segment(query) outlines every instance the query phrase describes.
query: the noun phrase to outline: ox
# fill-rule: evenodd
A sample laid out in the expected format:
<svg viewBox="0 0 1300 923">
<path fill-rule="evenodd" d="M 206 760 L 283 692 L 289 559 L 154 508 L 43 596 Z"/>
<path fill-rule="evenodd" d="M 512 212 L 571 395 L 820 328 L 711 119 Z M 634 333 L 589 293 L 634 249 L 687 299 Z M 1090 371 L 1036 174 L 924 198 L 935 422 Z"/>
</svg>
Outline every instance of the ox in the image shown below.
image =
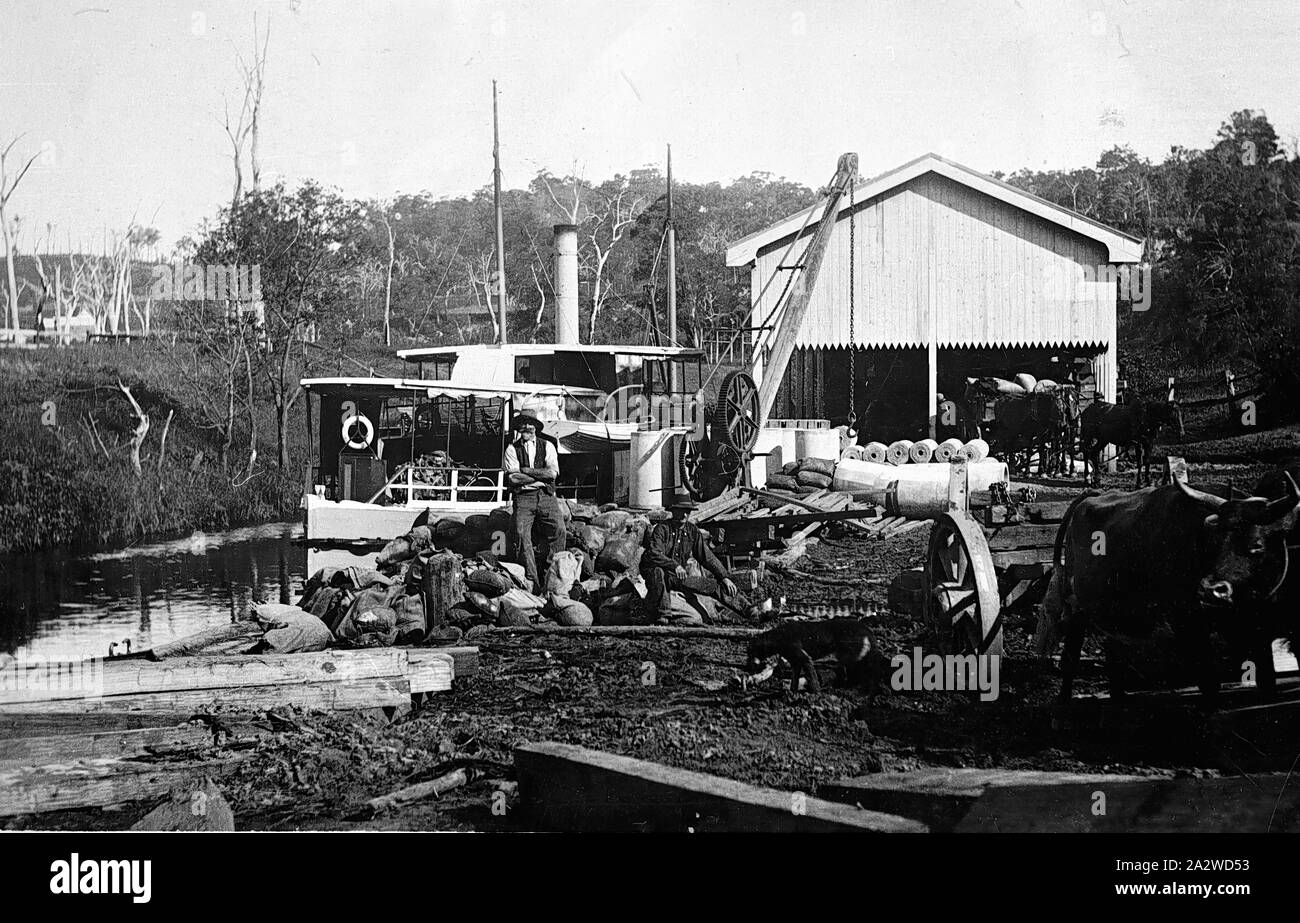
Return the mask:
<svg viewBox="0 0 1300 923">
<path fill-rule="evenodd" d="M 1286 537 L 1300 516 L 1300 488 L 1289 475 L 1283 477 L 1284 495 L 1272 500 L 1261 497 L 1226 500 L 1181 483 L 1129 492 L 1113 491 L 1076 500 L 1058 531 L 1056 552 L 1058 565 L 1044 610 L 1058 604 L 1065 632 L 1060 701 L 1069 701 L 1085 632 L 1091 624 L 1108 634 L 1107 659 L 1112 694 L 1124 692 L 1115 635 L 1150 636 L 1159 622 L 1168 619 L 1182 652 L 1194 662 L 1201 692 L 1211 698 L 1217 694 L 1218 685 L 1210 639 L 1214 610 L 1247 611 L 1275 595 L 1287 571 Z M 1238 638 L 1244 629 L 1256 643 L 1265 629 L 1238 618 L 1230 627 Z"/>
<path fill-rule="evenodd" d="M 1150 467 L 1153 444 L 1160 428 L 1176 419 L 1181 419 L 1181 410 L 1177 402 L 1162 403 L 1138 402 L 1127 404 L 1113 404 L 1098 399 L 1084 409 L 1079 418 L 1079 438 L 1085 465 L 1085 482 L 1088 478 L 1088 465 L 1092 463 L 1093 483 L 1099 483 L 1101 449 L 1109 443 L 1121 450 L 1132 445 L 1137 449 L 1137 466 L 1134 486 L 1139 487 L 1144 483 L 1150 483 Z"/>
<path fill-rule="evenodd" d="M 1300 568 L 1289 568 L 1286 576 L 1276 594 L 1265 603 L 1263 633 L 1254 659 L 1257 666 L 1257 681 L 1262 691 L 1270 695 L 1275 690 L 1275 675 L 1271 653 L 1271 641 L 1277 637 L 1284 639 L 1291 653 L 1300 655 Z M 1300 482 L 1300 460 L 1264 475 L 1256 484 L 1254 494 L 1272 500 L 1286 497 L 1291 482 Z M 1289 552 L 1300 551 L 1300 523 L 1292 528 L 1285 538 Z"/>
</svg>

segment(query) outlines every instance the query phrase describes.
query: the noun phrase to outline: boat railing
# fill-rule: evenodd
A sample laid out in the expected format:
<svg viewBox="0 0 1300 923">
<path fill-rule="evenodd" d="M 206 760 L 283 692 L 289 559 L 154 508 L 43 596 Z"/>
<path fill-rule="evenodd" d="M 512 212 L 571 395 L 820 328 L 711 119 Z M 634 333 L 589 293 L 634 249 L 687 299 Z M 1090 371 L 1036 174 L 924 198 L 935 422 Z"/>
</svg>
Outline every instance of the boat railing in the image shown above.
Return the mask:
<svg viewBox="0 0 1300 923">
<path fill-rule="evenodd" d="M 508 495 L 503 469 L 468 466 L 436 466 L 406 464 L 399 466 L 383 487 L 372 496 L 368 502 L 372 503 L 385 493 L 396 502 L 410 505 L 433 501 L 442 502 L 471 502 L 504 503 Z"/>
</svg>

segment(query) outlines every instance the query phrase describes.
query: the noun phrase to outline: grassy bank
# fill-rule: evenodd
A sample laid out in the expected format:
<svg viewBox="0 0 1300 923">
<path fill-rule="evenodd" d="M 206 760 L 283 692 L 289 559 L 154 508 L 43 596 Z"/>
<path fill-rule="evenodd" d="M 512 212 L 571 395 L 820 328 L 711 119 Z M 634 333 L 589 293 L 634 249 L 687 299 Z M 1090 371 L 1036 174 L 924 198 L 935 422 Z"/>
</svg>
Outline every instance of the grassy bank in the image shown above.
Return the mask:
<svg viewBox="0 0 1300 923">
<path fill-rule="evenodd" d="M 295 516 L 301 493 L 301 460 L 307 456 L 306 434 L 301 423 L 290 430 L 292 467 L 283 473 L 275 465 L 275 430 L 271 414 L 263 409 L 258 418 L 259 461 L 251 479 L 218 464 L 219 440 L 207 429 L 183 386 L 183 366 L 170 344 L 155 342 L 124 345 L 83 345 L 60 349 L 0 350 L 0 552 L 34 551 L 57 546 L 91 548 L 125 544 L 150 534 L 216 530 Z M 130 445 L 137 417 L 117 385 L 118 380 L 127 385 L 152 422 L 141 451 L 142 475 L 137 477 L 132 467 Z M 169 410 L 174 412 L 163 451 L 162 437 Z M 247 454 L 236 451 L 231 467 L 240 468 Z M 235 445 L 247 444 L 247 429 Z"/>
</svg>

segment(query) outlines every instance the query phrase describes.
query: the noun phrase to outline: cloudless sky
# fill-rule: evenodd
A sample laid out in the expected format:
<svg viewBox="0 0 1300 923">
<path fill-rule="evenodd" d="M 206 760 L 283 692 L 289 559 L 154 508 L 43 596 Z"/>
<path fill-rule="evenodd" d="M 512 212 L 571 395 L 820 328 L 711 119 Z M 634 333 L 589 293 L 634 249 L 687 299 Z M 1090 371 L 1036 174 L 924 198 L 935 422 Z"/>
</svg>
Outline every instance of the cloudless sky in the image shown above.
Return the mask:
<svg viewBox="0 0 1300 923">
<path fill-rule="evenodd" d="M 234 177 L 221 117 L 224 99 L 237 107 L 242 89 L 235 55 L 251 53 L 254 12 L 271 33 L 262 121 L 262 162 L 266 178 L 315 178 L 359 198 L 428 190 L 439 196 L 463 195 L 491 181 L 491 79 L 499 82 L 505 186 L 523 187 L 540 167 L 600 179 L 647 164 L 663 164 L 664 142 L 673 142 L 675 176 L 691 181 L 723 181 L 761 169 L 815 186 L 827 181 L 841 151 L 859 151 L 863 174 L 877 174 L 930 150 L 983 171 L 1086 166 L 1116 142 L 1158 161 L 1174 145 L 1205 147 L 1232 110 L 1263 109 L 1287 145 L 1300 131 L 1300 3 L 1149 0 L 817 0 L 527 0 L 523 2 L 307 0 L 0 0 L 0 145 L 24 132 L 16 153 L 45 152 L 9 205 L 25 221 L 24 246 L 52 222 L 58 243 L 89 244 L 132 220 L 159 228 L 166 244 L 193 230 L 229 199 Z"/>
</svg>

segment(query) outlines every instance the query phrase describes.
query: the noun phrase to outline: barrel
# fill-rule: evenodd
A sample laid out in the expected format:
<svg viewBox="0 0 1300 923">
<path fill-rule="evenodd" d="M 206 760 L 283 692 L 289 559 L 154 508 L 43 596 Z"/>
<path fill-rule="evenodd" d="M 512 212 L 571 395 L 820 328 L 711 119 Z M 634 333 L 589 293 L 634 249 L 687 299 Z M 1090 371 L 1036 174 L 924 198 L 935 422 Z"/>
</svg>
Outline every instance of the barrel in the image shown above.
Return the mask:
<svg viewBox="0 0 1300 923">
<path fill-rule="evenodd" d="M 629 506 L 642 509 L 659 508 L 672 501 L 672 490 L 674 483 L 671 464 L 673 456 L 673 433 L 668 430 L 637 430 L 630 433 L 629 458 Z"/>
<path fill-rule="evenodd" d="M 949 462 L 954 458 L 964 445 L 960 439 L 953 438 L 949 438 L 938 444 L 934 453 L 934 462 Z"/>
<path fill-rule="evenodd" d="M 938 445 L 934 439 L 927 438 L 915 442 L 909 451 L 909 461 L 912 463 L 922 464 L 931 462 Z"/>
<path fill-rule="evenodd" d="M 979 462 L 988 458 L 990 449 L 988 444 L 984 439 L 977 438 L 968 442 L 956 453 L 970 462 Z"/>
<path fill-rule="evenodd" d="M 889 446 L 887 451 L 886 460 L 889 464 L 900 466 L 906 464 L 909 460 L 909 454 L 914 442 L 907 440 L 900 440 L 893 443 Z"/>
<path fill-rule="evenodd" d="M 886 489 L 891 482 L 930 483 L 943 485 L 945 498 L 950 475 L 951 464 L 934 463 L 899 466 L 882 465 L 867 461 L 843 460 L 836 467 L 832 486 L 834 490 L 851 492 Z M 991 459 L 968 464 L 969 491 L 987 491 L 991 484 L 1008 481 L 1009 473 L 1006 463 Z"/>
<path fill-rule="evenodd" d="M 886 463 L 887 459 L 888 447 L 886 444 L 876 441 L 872 441 L 863 446 L 864 450 L 864 459 L 872 462 L 881 464 Z"/>
<path fill-rule="evenodd" d="M 840 455 L 840 433 L 834 429 L 796 429 L 795 434 L 795 454 L 793 458 L 800 460 L 814 458 L 837 459 Z"/>
</svg>

